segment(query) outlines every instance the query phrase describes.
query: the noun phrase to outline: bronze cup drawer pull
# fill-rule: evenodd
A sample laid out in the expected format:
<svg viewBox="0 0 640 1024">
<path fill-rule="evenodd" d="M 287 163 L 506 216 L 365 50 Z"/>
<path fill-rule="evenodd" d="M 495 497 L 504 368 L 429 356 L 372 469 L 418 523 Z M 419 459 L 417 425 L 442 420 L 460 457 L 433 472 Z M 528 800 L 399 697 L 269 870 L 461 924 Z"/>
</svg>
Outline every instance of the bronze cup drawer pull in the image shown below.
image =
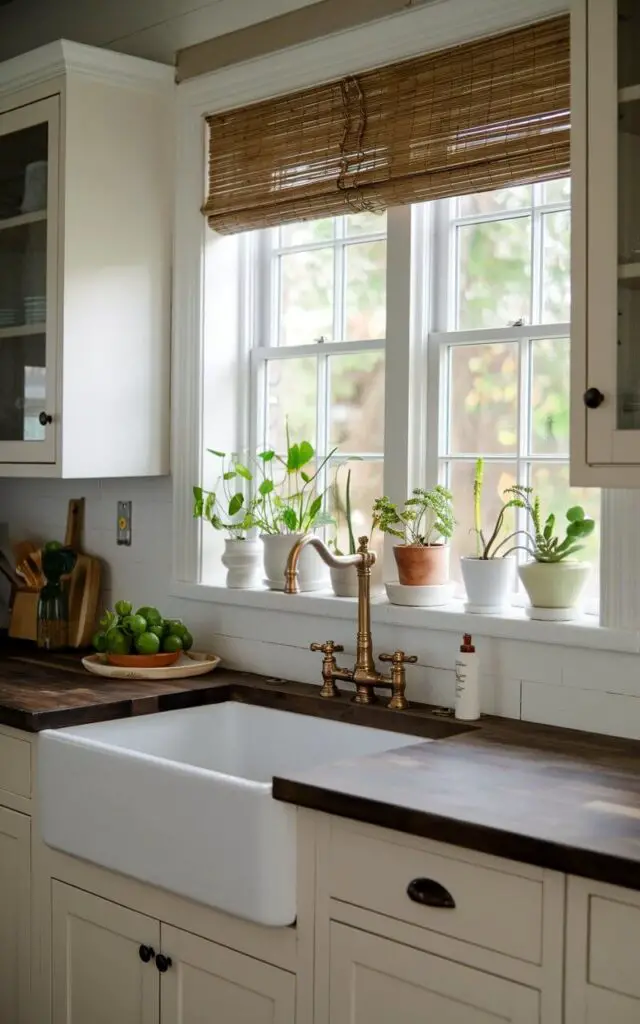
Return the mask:
<svg viewBox="0 0 640 1024">
<path fill-rule="evenodd" d="M 407 888 L 407 895 L 412 901 L 422 905 L 442 909 L 454 909 L 456 906 L 454 899 L 447 889 L 437 882 L 428 878 L 416 878 L 410 882 Z"/>
</svg>

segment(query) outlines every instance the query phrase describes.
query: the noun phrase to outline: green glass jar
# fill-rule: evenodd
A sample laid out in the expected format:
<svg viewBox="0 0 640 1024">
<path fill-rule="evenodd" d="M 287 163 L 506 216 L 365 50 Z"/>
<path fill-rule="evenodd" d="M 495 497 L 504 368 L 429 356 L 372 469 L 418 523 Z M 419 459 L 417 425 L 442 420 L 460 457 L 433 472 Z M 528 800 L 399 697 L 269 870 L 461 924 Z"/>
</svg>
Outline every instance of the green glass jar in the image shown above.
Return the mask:
<svg viewBox="0 0 640 1024">
<path fill-rule="evenodd" d="M 37 610 L 37 641 L 39 647 L 48 650 L 60 650 L 66 648 L 69 642 L 69 609 L 65 578 L 72 572 L 76 562 L 76 554 L 67 547 L 43 552 L 42 566 L 47 582 L 40 592 Z"/>
</svg>

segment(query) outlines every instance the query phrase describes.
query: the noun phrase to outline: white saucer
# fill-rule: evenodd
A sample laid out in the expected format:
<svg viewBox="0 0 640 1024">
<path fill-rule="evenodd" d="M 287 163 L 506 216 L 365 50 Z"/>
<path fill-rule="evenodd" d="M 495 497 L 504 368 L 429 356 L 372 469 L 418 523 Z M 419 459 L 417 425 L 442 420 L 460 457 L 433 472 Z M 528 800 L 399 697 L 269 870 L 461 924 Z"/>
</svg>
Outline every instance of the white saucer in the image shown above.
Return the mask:
<svg viewBox="0 0 640 1024">
<path fill-rule="evenodd" d="M 388 599 L 391 604 L 414 607 L 436 607 L 448 604 L 453 598 L 454 584 L 450 582 L 445 584 L 424 586 L 408 586 L 395 582 L 385 584 Z"/>
<path fill-rule="evenodd" d="M 527 606 L 525 612 L 528 618 L 532 620 L 544 621 L 567 622 L 576 621 L 582 617 L 582 611 L 578 608 L 543 608 Z"/>
</svg>

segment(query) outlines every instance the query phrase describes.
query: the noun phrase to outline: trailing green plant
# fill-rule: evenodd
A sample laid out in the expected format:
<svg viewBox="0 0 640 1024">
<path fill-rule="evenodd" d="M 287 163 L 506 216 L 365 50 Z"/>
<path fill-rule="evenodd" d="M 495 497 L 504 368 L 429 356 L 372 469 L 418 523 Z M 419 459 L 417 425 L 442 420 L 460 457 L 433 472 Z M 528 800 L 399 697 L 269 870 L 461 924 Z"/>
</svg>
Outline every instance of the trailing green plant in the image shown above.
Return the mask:
<svg viewBox="0 0 640 1024">
<path fill-rule="evenodd" d="M 518 549 L 527 551 L 535 561 L 543 563 L 557 563 L 569 558 L 584 548 L 584 544 L 580 543 L 591 535 L 595 528 L 594 520 L 586 516 L 584 509 L 578 505 L 570 507 L 565 514 L 567 524 L 562 539 L 556 532 L 556 517 L 553 512 L 543 520 L 539 496 L 533 496 L 533 488 L 515 485 L 505 490 L 504 494 L 509 495 L 515 506 L 526 509 L 533 530 L 518 530 L 511 534 L 498 545 L 497 551 L 515 537 L 524 537 L 526 543 L 513 545 L 505 554 Z"/>
<path fill-rule="evenodd" d="M 253 514 L 253 501 L 245 493 L 246 485 L 254 480 L 254 476 L 250 469 L 235 455 L 212 449 L 207 449 L 208 453 L 221 460 L 220 474 L 213 491 L 197 486 L 193 486 L 193 516 L 209 523 L 214 529 L 224 531 L 233 539 L 246 539 L 246 535 L 256 525 Z"/>
<path fill-rule="evenodd" d="M 487 560 L 499 557 L 503 557 L 510 552 L 500 553 L 500 549 L 508 539 L 516 535 L 511 533 L 503 542 L 498 541 L 504 525 L 504 521 L 507 511 L 513 508 L 528 508 L 525 498 L 520 493 L 511 495 L 502 505 L 497 515 L 493 529 L 487 539 L 482 527 L 482 495 L 484 475 L 484 461 L 481 457 L 476 462 L 473 489 L 474 515 L 474 530 L 476 537 L 476 557 L 481 560 Z M 529 490 L 523 487 L 522 491 Z"/>
<path fill-rule="evenodd" d="M 351 493 L 351 469 L 348 468 L 344 497 L 341 492 L 338 482 L 338 475 L 341 465 L 337 471 L 333 486 L 334 496 L 333 504 L 336 510 L 336 535 L 330 543 L 338 557 L 347 554 L 353 555 L 357 553 L 357 546 L 353 529 Z M 338 545 L 337 532 L 342 515 L 346 524 L 348 541 L 348 552 L 344 552 Z"/>
<path fill-rule="evenodd" d="M 456 523 L 453 511 L 453 497 L 450 491 L 440 484 L 430 490 L 415 488 L 401 509 L 386 496 L 375 499 L 373 507 L 373 528 L 403 540 L 407 546 L 429 546 L 438 542 L 437 538 L 441 538 L 446 542 L 453 534 Z"/>
<path fill-rule="evenodd" d="M 307 533 L 321 526 L 334 524 L 334 518 L 323 509 L 326 490 L 318 494 L 317 483 L 324 468 L 338 449 L 333 449 L 317 466 L 314 472 L 310 472 L 316 453 L 311 443 L 305 440 L 291 444 L 288 423 L 286 429 L 287 454 L 283 457 L 277 454 L 275 450 L 268 450 L 257 454 L 262 479 L 255 492 L 251 510 L 255 525 L 265 534 Z"/>
</svg>

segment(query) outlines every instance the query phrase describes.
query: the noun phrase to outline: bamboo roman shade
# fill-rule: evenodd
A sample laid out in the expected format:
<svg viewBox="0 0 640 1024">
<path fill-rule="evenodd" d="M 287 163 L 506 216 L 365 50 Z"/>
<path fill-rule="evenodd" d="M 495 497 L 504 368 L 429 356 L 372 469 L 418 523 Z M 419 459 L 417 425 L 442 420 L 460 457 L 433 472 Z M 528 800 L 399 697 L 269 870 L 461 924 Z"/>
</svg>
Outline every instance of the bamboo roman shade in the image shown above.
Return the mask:
<svg viewBox="0 0 640 1024">
<path fill-rule="evenodd" d="M 207 118 L 209 130 L 209 189 L 204 211 L 213 230 L 226 233 L 364 210 L 382 210 L 390 206 L 488 190 L 568 174 L 570 159 L 569 17 L 564 16 L 517 30 Z"/>
</svg>

